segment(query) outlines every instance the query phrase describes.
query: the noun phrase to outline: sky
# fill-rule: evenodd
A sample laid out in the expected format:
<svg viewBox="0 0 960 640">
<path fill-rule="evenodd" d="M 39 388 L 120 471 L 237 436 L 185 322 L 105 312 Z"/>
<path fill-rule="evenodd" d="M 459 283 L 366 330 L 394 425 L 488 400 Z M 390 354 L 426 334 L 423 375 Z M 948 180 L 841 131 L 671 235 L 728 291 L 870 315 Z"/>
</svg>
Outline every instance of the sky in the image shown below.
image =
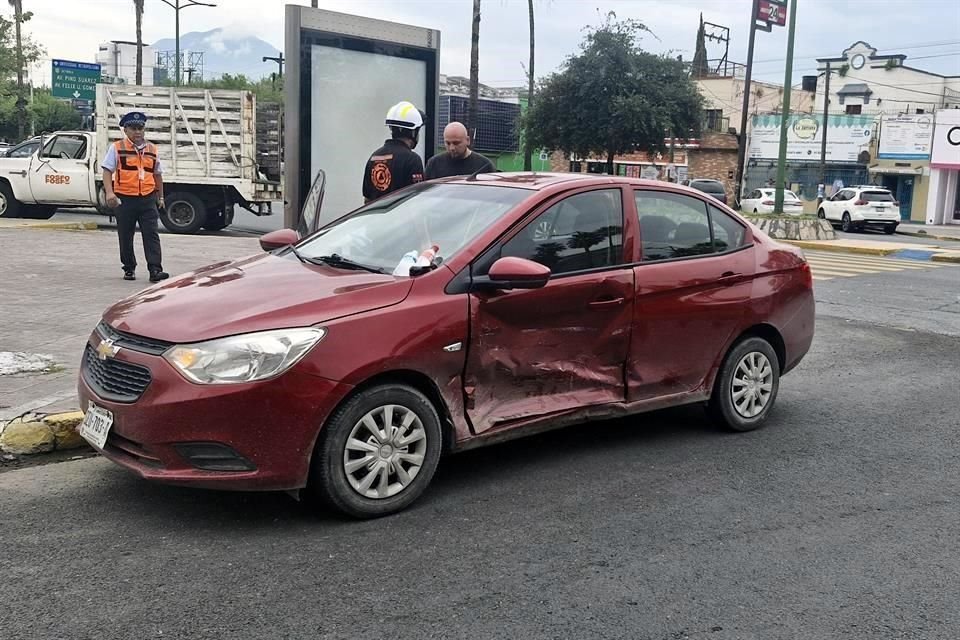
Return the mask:
<svg viewBox="0 0 960 640">
<path fill-rule="evenodd" d="M 864 40 L 884 54 L 906 53 L 906 65 L 946 75 L 960 75 L 960 3 L 956 0 L 799 0 L 793 81 L 796 86 L 804 74 L 816 73 L 816 58 L 838 56 L 855 41 Z M 705 21 L 730 27 L 730 59 L 742 63 L 746 58 L 751 0 L 534 0 L 536 23 L 536 76 L 557 70 L 567 56 L 577 51 L 585 27 L 599 24 L 607 12 L 642 21 L 654 34 L 645 36 L 640 45 L 650 51 L 692 59 L 700 13 Z M 135 40 L 133 0 L 23 0 L 24 9 L 35 12 L 28 31 L 47 48 L 48 57 L 93 62 L 99 43 L 116 39 Z M 441 73 L 468 76 L 472 0 L 318 0 L 322 8 L 441 30 Z M 525 85 L 524 64 L 528 57 L 528 0 L 482 0 L 480 39 L 480 81 L 493 86 Z M 193 7 L 181 11 L 181 33 L 225 28 L 233 35 L 255 35 L 282 50 L 284 4 L 310 5 L 309 0 L 205 0 L 217 2 L 217 8 Z M 788 30 L 776 27 L 772 33 L 757 32 L 754 78 L 783 83 Z M 160 0 L 146 0 L 143 33 L 147 43 L 174 36 L 174 11 Z M 44 59 L 34 72 L 35 84 L 49 84 L 50 62 Z M 708 42 L 708 55 L 711 59 L 723 56 L 723 45 Z M 4 1 L 3 12 L 10 13 Z"/>
</svg>

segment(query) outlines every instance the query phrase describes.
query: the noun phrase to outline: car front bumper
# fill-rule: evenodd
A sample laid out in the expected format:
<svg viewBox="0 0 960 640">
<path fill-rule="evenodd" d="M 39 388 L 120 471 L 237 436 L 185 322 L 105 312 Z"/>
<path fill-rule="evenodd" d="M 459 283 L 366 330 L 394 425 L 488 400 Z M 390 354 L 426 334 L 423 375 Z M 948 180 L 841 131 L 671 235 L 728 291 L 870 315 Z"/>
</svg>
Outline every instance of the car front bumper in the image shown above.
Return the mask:
<svg viewBox="0 0 960 640">
<path fill-rule="evenodd" d="M 206 488 L 236 490 L 286 490 L 304 487 L 309 474 L 309 465 L 317 434 L 329 414 L 350 390 L 351 386 L 298 371 L 296 366 L 275 379 L 251 383 L 219 385 L 194 384 L 186 380 L 162 357 L 124 348 L 115 354 L 111 369 L 121 373 L 110 374 L 101 367 L 95 377 L 89 363 L 102 339 L 97 330 L 92 333 L 77 385 L 82 410 L 87 411 L 91 403 L 112 413 L 113 421 L 102 455 L 148 480 Z M 108 376 L 121 377 L 126 370 L 149 371 L 148 380 L 138 398 L 119 401 L 107 387 L 113 387 Z"/>
</svg>

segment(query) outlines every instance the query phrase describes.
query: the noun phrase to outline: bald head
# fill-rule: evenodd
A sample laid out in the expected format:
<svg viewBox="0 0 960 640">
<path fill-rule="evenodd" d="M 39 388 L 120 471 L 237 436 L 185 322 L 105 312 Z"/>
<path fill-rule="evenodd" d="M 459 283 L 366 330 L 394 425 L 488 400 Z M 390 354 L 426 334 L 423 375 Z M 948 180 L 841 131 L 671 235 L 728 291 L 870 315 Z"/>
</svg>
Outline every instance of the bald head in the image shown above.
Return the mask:
<svg viewBox="0 0 960 640">
<path fill-rule="evenodd" d="M 462 159 L 468 157 L 471 152 L 469 147 L 470 143 L 469 135 L 465 126 L 459 122 L 451 122 L 445 127 L 443 135 L 445 147 L 448 154 L 455 159 Z"/>
</svg>

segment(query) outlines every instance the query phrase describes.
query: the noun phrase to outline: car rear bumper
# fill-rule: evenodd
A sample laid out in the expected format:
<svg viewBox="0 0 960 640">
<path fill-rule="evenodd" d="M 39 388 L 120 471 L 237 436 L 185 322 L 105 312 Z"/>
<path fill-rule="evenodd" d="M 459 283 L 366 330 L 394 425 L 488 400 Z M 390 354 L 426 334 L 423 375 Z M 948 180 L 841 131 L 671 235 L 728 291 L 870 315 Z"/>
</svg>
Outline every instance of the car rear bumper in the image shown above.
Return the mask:
<svg viewBox="0 0 960 640">
<path fill-rule="evenodd" d="M 148 480 L 207 488 L 235 490 L 287 490 L 306 486 L 310 460 L 317 434 L 326 417 L 350 390 L 350 386 L 292 369 L 275 379 L 254 383 L 222 385 L 202 385 L 189 382 L 162 358 L 124 348 L 115 355 L 116 361 L 149 369 L 149 383 L 134 402 L 117 402 L 90 373 L 85 361 L 79 377 L 78 390 L 81 406 L 86 411 L 91 402 L 113 413 L 113 424 L 102 452 L 105 457 Z M 92 348 L 99 344 L 100 337 L 96 330 L 89 339 Z"/>
</svg>

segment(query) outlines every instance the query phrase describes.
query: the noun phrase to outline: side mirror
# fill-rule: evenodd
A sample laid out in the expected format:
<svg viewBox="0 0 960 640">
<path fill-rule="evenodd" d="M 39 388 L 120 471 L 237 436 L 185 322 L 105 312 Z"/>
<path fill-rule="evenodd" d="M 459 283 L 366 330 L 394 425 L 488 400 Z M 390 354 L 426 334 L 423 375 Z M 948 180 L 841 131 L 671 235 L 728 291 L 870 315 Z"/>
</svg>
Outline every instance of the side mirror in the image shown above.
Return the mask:
<svg viewBox="0 0 960 640">
<path fill-rule="evenodd" d="M 523 289 L 536 289 L 544 287 L 548 282 L 551 276 L 551 271 L 548 267 L 533 261 L 516 257 L 505 257 L 497 260 L 490 268 L 488 275 L 474 279 L 474 287 L 480 289 L 498 289 L 502 290 Z"/>
<path fill-rule="evenodd" d="M 268 252 L 294 244 L 300 240 L 300 235 L 296 230 L 284 228 L 267 233 L 259 238 L 260 245 L 263 251 Z"/>
</svg>

